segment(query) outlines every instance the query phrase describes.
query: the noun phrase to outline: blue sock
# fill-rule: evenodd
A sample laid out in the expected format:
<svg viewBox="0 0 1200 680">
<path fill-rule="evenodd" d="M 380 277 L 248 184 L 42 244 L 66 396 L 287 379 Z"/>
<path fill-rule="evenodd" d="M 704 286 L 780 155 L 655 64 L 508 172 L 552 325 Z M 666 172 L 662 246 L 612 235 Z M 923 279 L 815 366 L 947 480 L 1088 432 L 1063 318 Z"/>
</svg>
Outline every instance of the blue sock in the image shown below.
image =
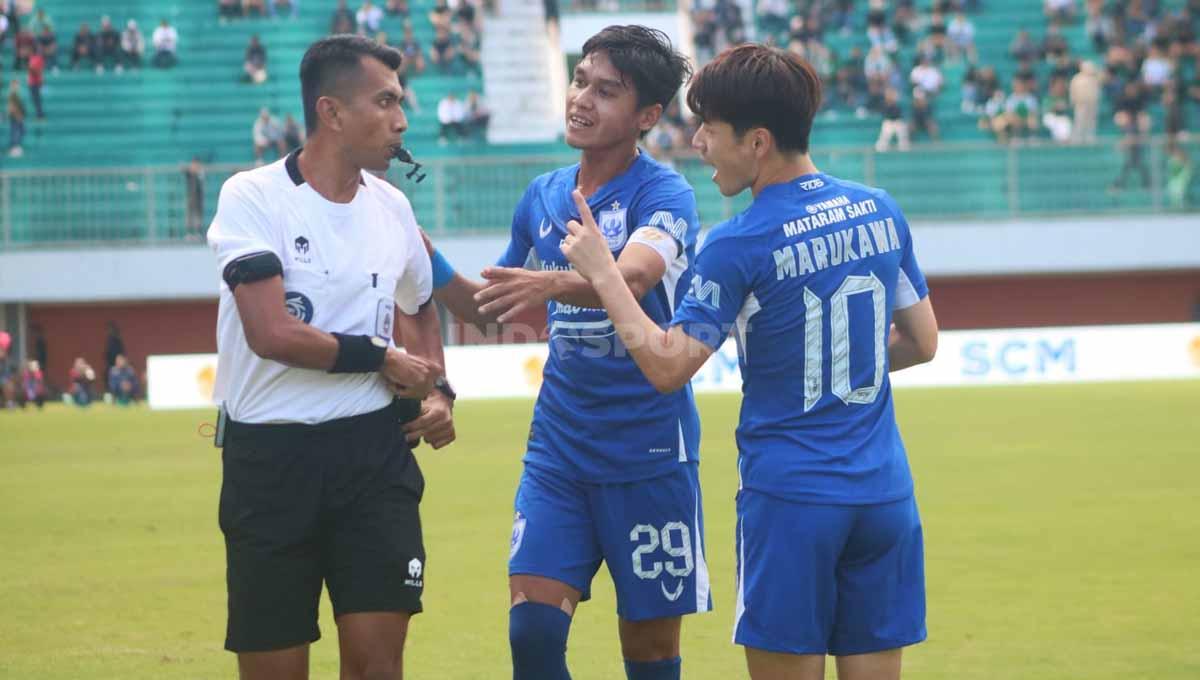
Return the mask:
<svg viewBox="0 0 1200 680">
<path fill-rule="evenodd" d="M 524 602 L 510 608 L 509 634 L 513 665 L 513 680 L 571 680 L 566 664 L 566 646 L 571 617 L 560 608 L 540 603 Z"/>
<path fill-rule="evenodd" d="M 625 669 L 628 680 L 679 680 L 681 676 L 681 656 L 671 659 L 649 662 L 625 661 Z"/>
</svg>

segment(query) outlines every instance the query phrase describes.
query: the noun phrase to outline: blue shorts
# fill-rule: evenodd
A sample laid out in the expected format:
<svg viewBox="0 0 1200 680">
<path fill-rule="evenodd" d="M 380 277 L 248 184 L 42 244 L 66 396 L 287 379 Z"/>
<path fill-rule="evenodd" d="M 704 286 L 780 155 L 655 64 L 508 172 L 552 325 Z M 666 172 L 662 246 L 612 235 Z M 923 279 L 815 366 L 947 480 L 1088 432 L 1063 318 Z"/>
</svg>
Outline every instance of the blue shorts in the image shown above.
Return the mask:
<svg viewBox="0 0 1200 680">
<path fill-rule="evenodd" d="M 509 575 L 534 575 L 561 581 L 582 592 L 584 601 L 590 597 L 590 583 L 602 563 L 606 561 L 615 586 L 618 616 L 632 622 L 712 610 L 709 577 L 703 546 L 703 517 L 697 463 L 681 463 L 675 471 L 662 477 L 626 483 L 599 484 L 576 481 L 544 468 L 526 465 L 516 494 L 509 566 Z"/>
<path fill-rule="evenodd" d="M 737 498 L 737 600 L 734 630 L 734 643 L 777 653 L 851 655 L 894 649 L 922 641 L 926 636 L 922 529 L 914 496 L 893 503 L 859 506 L 822 505 L 794 503 L 743 488 Z"/>
</svg>

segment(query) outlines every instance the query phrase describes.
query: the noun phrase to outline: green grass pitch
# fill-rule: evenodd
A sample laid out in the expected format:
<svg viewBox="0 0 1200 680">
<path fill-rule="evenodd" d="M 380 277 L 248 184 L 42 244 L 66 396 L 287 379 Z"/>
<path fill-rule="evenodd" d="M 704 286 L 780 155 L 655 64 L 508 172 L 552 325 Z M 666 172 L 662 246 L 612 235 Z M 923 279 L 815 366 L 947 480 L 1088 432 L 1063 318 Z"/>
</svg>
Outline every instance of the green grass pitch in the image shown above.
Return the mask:
<svg viewBox="0 0 1200 680">
<path fill-rule="evenodd" d="M 1200 662 L 1200 382 L 1152 383 L 900 391 L 896 403 L 916 480 L 926 537 L 930 641 L 905 653 L 906 677 L 942 679 L 1199 678 Z M 220 473 L 218 452 L 196 432 L 208 412 L 157 413 L 100 406 L 84 412 L 58 406 L 41 413 L 0 413 L 0 679 L 130 678 L 201 679 L 236 676 L 233 656 L 220 650 L 224 629 L 223 549 L 215 515 Z M 492 679 L 508 677 L 506 572 L 512 502 L 531 406 L 529 401 L 465 402 L 457 410 L 459 441 L 442 452 L 418 451 L 429 484 L 423 507 L 427 543 L 426 612 L 415 619 L 406 654 L 406 677 L 443 680 Z M 733 396 L 700 399 L 705 428 L 702 460 L 708 552 L 716 612 L 686 619 L 683 633 L 684 677 L 691 680 L 745 677 L 742 652 L 729 642 L 733 605 L 733 496 L 737 485 L 732 434 L 739 402 Z M 602 569 L 591 602 L 581 606 L 572 629 L 569 660 L 576 680 L 622 679 L 611 583 Z M 313 678 L 336 678 L 336 631 L 326 602 L 321 619 L 324 638 L 313 647 Z"/>
</svg>

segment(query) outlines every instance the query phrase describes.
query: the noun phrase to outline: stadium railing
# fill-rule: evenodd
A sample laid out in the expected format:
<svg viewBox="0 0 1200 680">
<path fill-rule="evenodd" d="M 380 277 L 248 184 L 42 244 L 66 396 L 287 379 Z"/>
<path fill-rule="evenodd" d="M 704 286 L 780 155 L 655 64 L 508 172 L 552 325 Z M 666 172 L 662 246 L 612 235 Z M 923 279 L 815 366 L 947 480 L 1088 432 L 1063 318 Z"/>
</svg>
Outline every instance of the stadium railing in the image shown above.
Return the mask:
<svg viewBox="0 0 1200 680">
<path fill-rule="evenodd" d="M 908 152 L 877 152 L 871 148 L 825 148 L 813 153 L 815 164 L 827 173 L 887 189 L 909 217 L 928 220 L 987 220 L 1112 213 L 1154 213 L 1181 209 L 1168 189 L 1168 169 L 1162 139 L 1149 141 L 1143 154 L 1150 184 L 1143 189 L 1139 173 L 1131 173 L 1123 191 L 1110 186 L 1120 173 L 1125 154 L 1112 139 L 1093 146 L 1026 145 L 1002 147 L 990 143 L 923 146 Z M 76 243 L 200 243 L 214 212 L 221 183 L 244 166 L 212 164 L 205 169 L 203 205 L 189 227 L 187 185 L 181 166 L 122 168 L 16 170 L 0 171 L 0 249 L 63 247 Z M 433 234 L 506 233 L 510 227 L 512 210 L 530 180 L 544 172 L 577 161 L 576 154 L 488 156 L 432 160 L 421 169 L 428 177 L 419 184 L 407 176 L 408 166 L 394 167 L 388 177 L 410 197 L 421 225 Z M 696 157 L 675 158 L 674 165 L 695 187 L 701 220 L 706 227 L 732 216 L 750 202 L 749 192 L 730 200 L 720 195 L 710 180 L 712 170 Z M 1200 159 L 1200 142 L 1184 146 L 1189 157 Z M 1191 206 L 1199 203 L 1193 185 Z"/>
</svg>

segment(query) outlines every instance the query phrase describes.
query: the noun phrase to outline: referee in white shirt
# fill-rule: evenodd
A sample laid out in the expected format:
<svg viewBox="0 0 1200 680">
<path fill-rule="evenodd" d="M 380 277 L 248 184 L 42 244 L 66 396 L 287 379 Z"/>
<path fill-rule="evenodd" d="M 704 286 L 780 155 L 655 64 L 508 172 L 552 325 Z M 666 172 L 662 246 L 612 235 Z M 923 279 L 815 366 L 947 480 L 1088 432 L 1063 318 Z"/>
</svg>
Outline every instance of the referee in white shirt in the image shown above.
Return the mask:
<svg viewBox="0 0 1200 680">
<path fill-rule="evenodd" d="M 307 50 L 300 69 L 308 145 L 274 164 L 235 175 L 224 184 L 208 240 L 217 255 L 222 278 L 218 323 L 219 358 L 217 396 L 227 408 L 219 518 L 227 553 L 228 621 L 226 648 L 237 653 L 241 678 L 283 680 L 308 678 L 308 645 L 319 638 L 318 605 L 322 584 L 328 587 L 338 629 L 343 679 L 400 678 L 403 645 L 410 616 L 420 611 L 426 564 L 418 508 L 425 483 L 408 441 L 423 439 L 436 449 L 453 441 L 452 392 L 442 376 L 443 356 L 436 310 L 431 304 L 431 269 L 409 201 L 399 190 L 368 172 L 385 171 L 407 125 L 397 73 L 402 53 L 360 37 L 343 35 L 320 40 Z M 393 322 L 399 327 L 407 352 L 392 347 Z"/>
</svg>

